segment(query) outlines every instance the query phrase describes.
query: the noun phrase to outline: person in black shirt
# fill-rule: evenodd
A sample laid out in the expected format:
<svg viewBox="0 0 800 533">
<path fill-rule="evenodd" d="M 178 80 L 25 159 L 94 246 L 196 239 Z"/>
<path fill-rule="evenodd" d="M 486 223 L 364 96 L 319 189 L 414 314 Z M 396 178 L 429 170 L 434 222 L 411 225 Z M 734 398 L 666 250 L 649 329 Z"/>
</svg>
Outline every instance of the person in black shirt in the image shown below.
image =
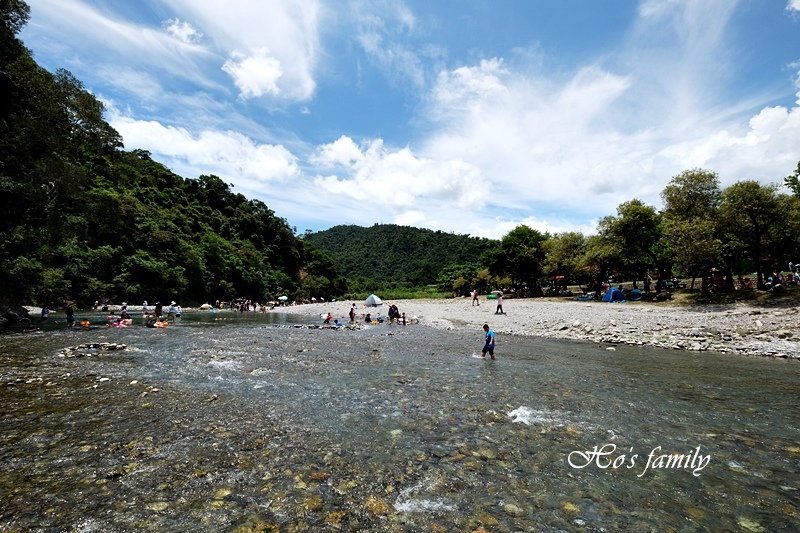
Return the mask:
<svg viewBox="0 0 800 533">
<path fill-rule="evenodd" d="M 68 302 L 65 308 L 66 321 L 68 328 L 72 328 L 75 322 L 75 318 L 74 313 L 75 315 L 74 305 L 72 302 Z"/>
</svg>

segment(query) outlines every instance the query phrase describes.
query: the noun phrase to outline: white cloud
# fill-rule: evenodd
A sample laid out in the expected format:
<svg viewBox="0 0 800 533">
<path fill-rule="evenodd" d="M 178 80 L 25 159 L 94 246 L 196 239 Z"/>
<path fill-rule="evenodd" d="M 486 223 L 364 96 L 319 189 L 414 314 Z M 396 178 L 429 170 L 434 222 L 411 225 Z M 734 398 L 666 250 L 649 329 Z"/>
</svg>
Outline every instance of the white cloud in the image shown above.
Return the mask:
<svg viewBox="0 0 800 533">
<path fill-rule="evenodd" d="M 474 67 L 460 67 L 450 71 L 443 71 L 439 73 L 438 80 L 433 92 L 433 97 L 435 104 L 433 110 L 443 114 L 447 114 L 454 110 L 462 111 L 483 100 L 498 97 L 506 97 L 508 89 L 500 78 L 508 75 L 509 71 L 504 68 L 502 59 L 493 58 L 486 60 L 481 60 L 479 65 Z"/>
<path fill-rule="evenodd" d="M 620 133 L 608 129 L 606 120 L 617 99 L 624 96 L 631 83 L 625 78 L 593 67 L 583 69 L 561 86 L 522 76 L 504 69 L 500 60 L 487 60 L 474 67 L 463 67 L 440 74 L 432 99 L 429 113 L 438 123 L 440 132 L 430 138 L 422 150 L 425 155 L 438 160 L 461 159 L 477 167 L 491 182 L 497 194 L 488 201 L 492 204 L 520 209 L 558 202 L 565 205 L 585 203 L 583 196 L 591 193 L 592 184 L 613 179 L 622 167 L 631 163 L 631 152 L 637 150 L 638 138 L 622 139 Z M 627 169 L 626 174 L 639 168 Z"/>
<path fill-rule="evenodd" d="M 433 200 L 450 203 L 459 208 L 474 208 L 480 204 L 482 196 L 481 175 L 477 168 L 457 158 L 439 161 L 416 156 L 409 147 L 394 150 L 385 148 L 382 140 L 372 140 L 360 149 L 348 138 L 341 138 L 332 144 L 321 146 L 313 160 L 318 162 L 335 163 L 342 167 L 344 176 L 330 175 L 317 177 L 314 183 L 329 193 L 361 201 L 369 201 L 401 215 L 415 208 L 420 201 Z"/>
<path fill-rule="evenodd" d="M 419 55 L 407 42 L 409 35 L 413 33 L 417 23 L 415 15 L 401 0 L 393 0 L 371 1 L 357 0 L 351 3 L 351 14 L 356 24 L 356 39 L 368 57 L 378 65 L 390 79 L 403 83 L 411 82 L 415 87 L 423 87 L 425 80 L 425 76 L 423 62 Z"/>
<path fill-rule="evenodd" d="M 644 2 L 641 7 L 643 18 L 614 70 L 599 63 L 584 65 L 566 79 L 540 72 L 512 70 L 498 57 L 440 72 L 425 114 L 434 122 L 433 133 L 418 147 L 419 156 L 436 161 L 458 160 L 477 169 L 494 192 L 486 202 L 509 212 L 508 221 L 515 220 L 513 214 L 533 213 L 530 225 L 547 232 L 568 229 L 568 220 L 595 219 L 610 213 L 621 202 L 635 197 L 660 207 L 660 192 L 673 175 L 698 165 L 719 172 L 725 185 L 741 179 L 758 179 L 764 182 L 778 182 L 800 159 L 798 108 L 770 107 L 749 116 L 719 100 L 712 105 L 703 100 L 710 89 L 726 80 L 723 70 L 715 66 L 713 57 L 724 53 L 724 23 L 730 16 L 729 7 L 721 6 L 720 20 L 703 22 L 713 14 L 704 13 L 700 2 Z M 681 53 L 660 54 L 661 46 L 645 54 L 649 25 L 672 26 L 662 32 L 674 36 L 663 45 L 672 52 L 675 37 L 682 40 Z M 698 82 L 695 75 L 703 69 L 719 78 L 707 75 Z M 683 35 L 677 28 L 686 29 L 691 35 Z M 687 18 L 699 17 L 687 26 Z M 544 218 L 555 222 L 548 227 Z M 708 34 L 698 30 L 707 26 Z"/>
<path fill-rule="evenodd" d="M 201 174 L 215 174 L 245 189 L 258 192 L 264 184 L 285 182 L 299 175 L 297 159 L 291 152 L 281 145 L 260 144 L 237 132 L 207 130 L 193 133 L 184 128 L 164 125 L 156 121 L 137 120 L 112 110 L 109 123 L 123 136 L 126 149 L 144 149 L 161 156 L 159 160 L 165 160 L 165 164 L 186 177 L 195 177 Z"/>
<path fill-rule="evenodd" d="M 792 11 L 800 11 L 800 0 L 789 0 L 787 4 L 786 9 Z"/>
<path fill-rule="evenodd" d="M 185 43 L 192 43 L 197 41 L 202 38 L 202 34 L 192 26 L 189 22 L 183 21 L 177 18 L 173 18 L 164 22 L 163 24 L 168 33 L 177 39 Z"/>
<path fill-rule="evenodd" d="M 236 2 L 197 2 L 193 0 L 165 0 L 175 12 L 198 23 L 203 29 L 208 43 L 217 53 L 227 58 L 224 69 L 231 77 L 244 98 L 268 97 L 282 101 L 305 101 L 312 97 L 316 88 L 314 77 L 321 53 L 320 30 L 326 14 L 319 0 L 240 0 Z"/>
<path fill-rule="evenodd" d="M 32 11 L 32 22 L 27 32 L 39 33 L 40 39 L 56 47 L 59 41 L 70 42 L 75 48 L 69 52 L 80 56 L 87 74 L 99 68 L 120 65 L 161 75 L 165 73 L 193 84 L 195 90 L 219 89 L 225 78 L 220 69 L 223 65 L 244 97 L 266 97 L 279 103 L 309 100 L 316 88 L 314 77 L 321 51 L 319 31 L 324 13 L 319 0 L 241 0 L 233 3 L 199 2 L 192 0 L 163 0 L 158 11 L 179 14 L 156 26 L 134 23 L 115 13 L 112 6 L 100 9 L 82 0 L 37 0 Z"/>
<path fill-rule="evenodd" d="M 319 147 L 316 152 L 310 156 L 310 162 L 321 167 L 340 166 L 349 167 L 355 163 L 364 160 L 364 155 L 361 150 L 351 138 L 343 135 L 334 142 Z"/>
<path fill-rule="evenodd" d="M 164 99 L 164 88 L 156 76 L 146 72 L 121 65 L 103 65 L 95 69 L 95 74 L 111 86 L 137 96 L 142 102 L 151 102 Z"/>
<path fill-rule="evenodd" d="M 274 96 L 280 96 L 280 90 L 278 86 L 278 82 L 283 74 L 283 70 L 280 62 L 276 57 L 271 57 L 266 49 L 257 49 L 248 56 L 236 51 L 231 53 L 231 58 L 222 65 L 222 70 L 230 75 L 239 89 L 241 98 L 251 98 L 258 97 L 268 94 Z"/>
<path fill-rule="evenodd" d="M 751 118 L 746 126 L 737 131 L 721 130 L 689 142 L 674 143 L 663 150 L 663 155 L 668 158 L 677 161 L 686 168 L 701 167 L 715 170 L 728 182 L 747 179 L 756 179 L 763 182 L 781 182 L 783 177 L 795 166 L 800 157 L 797 141 L 800 137 L 800 107 L 789 108 L 779 106 L 765 108 Z"/>
<path fill-rule="evenodd" d="M 61 47 L 61 43 L 68 42 L 71 46 L 69 54 L 80 58 L 76 66 L 91 76 L 97 71 L 107 71 L 117 68 L 142 71 L 142 77 L 168 75 L 178 79 L 188 80 L 202 88 L 214 87 L 215 83 L 204 74 L 203 62 L 211 57 L 208 50 L 198 44 L 181 40 L 159 28 L 136 24 L 97 9 L 79 0 L 37 0 L 32 10 L 32 20 L 28 30 L 38 39 L 50 46 Z"/>
</svg>

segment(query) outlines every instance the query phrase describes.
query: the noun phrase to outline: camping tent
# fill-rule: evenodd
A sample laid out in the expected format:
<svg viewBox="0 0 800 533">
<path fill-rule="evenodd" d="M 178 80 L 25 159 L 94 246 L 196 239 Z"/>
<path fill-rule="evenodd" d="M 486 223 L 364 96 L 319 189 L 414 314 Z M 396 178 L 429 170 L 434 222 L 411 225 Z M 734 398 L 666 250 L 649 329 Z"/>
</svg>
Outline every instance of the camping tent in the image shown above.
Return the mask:
<svg viewBox="0 0 800 533">
<path fill-rule="evenodd" d="M 369 307 L 375 307 L 379 306 L 383 304 L 382 300 L 377 296 L 375 294 L 371 294 L 371 295 L 367 297 L 365 301 L 365 305 Z"/>
<path fill-rule="evenodd" d="M 638 301 L 642 299 L 643 295 L 640 289 L 633 289 L 628 292 L 627 297 L 626 299 L 629 300 L 634 301 Z"/>
<path fill-rule="evenodd" d="M 610 287 L 603 296 L 602 301 L 605 302 L 614 302 L 625 301 L 625 297 L 621 290 L 617 289 L 619 288 Z"/>
</svg>

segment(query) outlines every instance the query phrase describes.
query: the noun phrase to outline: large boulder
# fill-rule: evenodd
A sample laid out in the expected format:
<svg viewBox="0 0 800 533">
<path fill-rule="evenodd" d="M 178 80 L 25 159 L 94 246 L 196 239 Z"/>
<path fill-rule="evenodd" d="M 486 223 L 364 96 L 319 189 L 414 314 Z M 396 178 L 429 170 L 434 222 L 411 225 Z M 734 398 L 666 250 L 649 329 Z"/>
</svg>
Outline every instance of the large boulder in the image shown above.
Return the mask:
<svg viewBox="0 0 800 533">
<path fill-rule="evenodd" d="M 0 304 L 0 328 L 11 328 L 15 327 L 26 326 L 31 323 L 31 317 L 26 309 L 20 306 Z"/>
</svg>

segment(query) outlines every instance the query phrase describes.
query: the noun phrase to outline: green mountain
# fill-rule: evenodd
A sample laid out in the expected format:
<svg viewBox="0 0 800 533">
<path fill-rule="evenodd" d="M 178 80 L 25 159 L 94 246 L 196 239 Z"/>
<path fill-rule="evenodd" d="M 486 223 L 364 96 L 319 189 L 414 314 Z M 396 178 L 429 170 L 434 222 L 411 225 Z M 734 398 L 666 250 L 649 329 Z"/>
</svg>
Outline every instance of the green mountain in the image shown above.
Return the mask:
<svg viewBox="0 0 800 533">
<path fill-rule="evenodd" d="M 362 284 L 384 286 L 391 283 L 400 286 L 416 287 L 437 283 L 442 272 L 461 266 L 478 267 L 484 254 L 498 242 L 493 240 L 397 225 L 376 224 L 370 227 L 363 227 L 352 225 L 341 225 L 319 232 L 307 233 L 302 240 L 324 251 L 338 265 L 340 274 L 346 278 L 351 290 Z"/>
</svg>

